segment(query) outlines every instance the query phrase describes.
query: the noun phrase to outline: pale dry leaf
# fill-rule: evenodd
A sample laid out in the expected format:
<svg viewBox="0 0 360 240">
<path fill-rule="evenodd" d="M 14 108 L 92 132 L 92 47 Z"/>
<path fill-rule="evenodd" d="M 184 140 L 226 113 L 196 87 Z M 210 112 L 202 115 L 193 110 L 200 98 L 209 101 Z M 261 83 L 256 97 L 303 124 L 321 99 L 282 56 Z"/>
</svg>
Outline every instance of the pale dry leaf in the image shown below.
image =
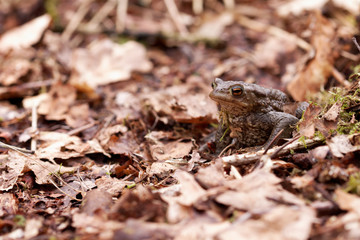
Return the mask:
<svg viewBox="0 0 360 240">
<path fill-rule="evenodd" d="M 26 167 L 32 171 L 35 175 L 36 176 L 35 180 L 37 184 L 49 184 L 53 182 L 49 179 L 55 174 L 59 174 L 60 175 L 66 173 L 72 173 L 77 169 L 74 167 L 66 167 L 56 164 L 44 161 L 42 161 L 37 158 L 33 157 L 34 158 L 27 158 L 26 161 Z"/>
<path fill-rule="evenodd" d="M 62 120 L 67 118 L 69 109 L 71 105 L 75 102 L 77 94 L 76 95 L 76 90 L 73 86 L 69 85 L 65 85 L 58 83 L 60 84 L 53 85 L 50 90 L 48 99 L 45 101 L 40 101 L 40 104 L 38 108 L 38 113 L 46 116 L 46 119 L 51 120 Z"/>
<path fill-rule="evenodd" d="M 297 47 L 295 42 L 287 38 L 283 38 L 269 37 L 263 42 L 256 44 L 254 53 L 255 61 L 257 66 L 263 68 L 271 69 L 272 72 L 278 74 L 280 71 L 279 61 L 284 58 L 284 56 L 291 54 Z"/>
<path fill-rule="evenodd" d="M 73 68 L 70 80 L 70 83 L 79 88 L 89 88 L 94 89 L 99 86 L 120 81 L 128 80 L 132 71 L 137 71 L 145 73 L 150 71 L 152 68 L 152 64 L 148 59 L 146 53 L 146 49 L 139 43 L 131 41 L 121 45 L 115 43 L 108 39 L 104 39 L 102 40 L 94 41 L 86 48 L 79 48 L 74 51 L 72 57 L 72 64 Z"/>
<path fill-rule="evenodd" d="M 298 15 L 305 11 L 314 10 L 319 10 L 329 1 L 327 0 L 290 0 L 292 1 L 287 1 L 285 2 L 281 5 L 277 7 L 277 13 L 281 16 L 285 17 L 291 14 Z"/>
<path fill-rule="evenodd" d="M 335 121 L 337 119 L 341 109 L 342 104 L 339 100 L 338 102 L 334 103 L 328 111 L 324 114 L 324 118 L 329 121 Z"/>
<path fill-rule="evenodd" d="M 339 206 L 342 210 L 350 211 L 356 213 L 359 217 L 360 215 L 360 210 L 359 206 L 360 202 L 360 197 L 357 196 L 353 194 L 348 193 L 338 188 L 335 190 L 335 194 L 336 198 L 335 199 Z"/>
<path fill-rule="evenodd" d="M 163 161 L 167 160 L 183 158 L 185 156 L 189 154 L 193 146 L 193 145 L 190 141 L 186 142 L 182 142 L 176 141 L 175 142 L 171 142 L 163 144 L 155 145 L 150 146 L 153 157 L 159 161 Z"/>
<path fill-rule="evenodd" d="M 333 73 L 333 63 L 335 59 L 335 54 L 333 45 L 336 41 L 334 39 L 336 34 L 335 29 L 335 25 L 330 21 L 317 12 L 315 16 L 314 26 L 312 30 L 312 35 L 311 42 L 314 47 L 316 52 L 314 58 L 310 59 L 305 65 L 301 66 L 293 80 L 287 85 L 287 89 L 293 98 L 298 101 L 304 101 L 308 94 L 318 92 L 325 84 L 328 78 Z"/>
<path fill-rule="evenodd" d="M 158 115 L 168 115 L 179 122 L 190 123 L 213 122 L 217 117 L 217 107 L 214 101 L 213 101 L 207 96 L 210 91 L 210 87 L 199 84 L 188 84 L 186 85 L 180 85 L 174 86 L 155 92 L 147 94 L 143 94 L 142 98 L 145 104 L 151 106 L 156 113 L 162 113 Z"/>
<path fill-rule="evenodd" d="M 16 84 L 20 78 L 26 75 L 32 67 L 30 62 L 28 59 L 24 59 L 12 58 L 2 63 L 2 67 L 0 73 L 0 83 L 5 86 Z"/>
<path fill-rule="evenodd" d="M 108 176 L 102 176 L 102 177 L 96 180 L 95 183 L 98 189 L 108 192 L 110 194 L 115 197 L 119 195 L 124 189 L 125 187 L 129 185 L 133 185 L 135 183 L 132 181 L 126 181 L 116 178 L 112 178 Z"/>
<path fill-rule="evenodd" d="M 217 16 L 213 16 L 211 20 L 208 20 L 203 23 L 197 31 L 193 34 L 195 38 L 212 39 L 219 39 L 224 30 L 226 26 L 230 25 L 234 21 L 234 17 L 232 12 L 223 12 L 223 13 Z"/>
<path fill-rule="evenodd" d="M 13 193 L 1 193 L 0 196 L 0 216 L 3 220 L 5 216 L 17 214 L 16 213 L 18 212 L 18 207 L 19 203 L 17 199 Z"/>
<path fill-rule="evenodd" d="M 19 50 L 25 48 L 29 48 L 40 40 L 44 32 L 48 27 L 50 25 L 51 19 L 50 15 L 45 14 L 30 21 L 19 27 L 12 29 L 3 34 L 0 39 L 0 52 L 7 52 L 11 50 Z"/>
<path fill-rule="evenodd" d="M 308 207 L 304 205 L 300 207 L 286 206 L 284 205 L 269 209 L 258 217 L 256 218 L 250 218 L 249 220 L 236 222 L 219 234 L 216 238 L 221 240 L 230 239 L 247 239 L 252 240 L 261 239 L 278 240 L 276 239 L 293 240 L 305 240 L 309 238 L 312 224 L 315 220 L 315 211 Z"/>
<path fill-rule="evenodd" d="M 42 142 L 36 152 L 36 157 L 52 160 L 56 158 L 63 159 L 69 159 L 73 157 L 78 157 L 86 155 L 84 154 L 97 153 L 102 153 L 105 155 L 107 155 L 103 148 L 94 140 L 86 142 L 83 142 L 79 137 L 75 136 L 70 136 L 66 133 L 52 132 L 40 132 L 40 133 L 37 139 Z"/>
<path fill-rule="evenodd" d="M 327 140 L 327 145 L 329 146 L 330 150 L 335 157 L 339 157 L 340 158 L 344 156 L 346 154 L 353 151 L 357 150 L 357 148 L 351 144 L 349 139 L 348 136 L 344 135 L 333 136 L 328 142 Z"/>
<path fill-rule="evenodd" d="M 276 207 L 278 203 L 271 199 L 280 199 L 292 204 L 301 206 L 305 204 L 294 195 L 283 189 L 280 184 L 280 179 L 276 177 L 271 173 L 262 170 L 260 171 L 255 171 L 247 175 L 241 179 L 238 179 L 226 182 L 225 185 L 231 189 L 217 196 L 216 201 L 222 204 L 234 207 L 238 209 L 256 213 L 266 211 L 271 208 Z"/>
<path fill-rule="evenodd" d="M 202 197 L 206 196 L 206 191 L 198 184 L 194 178 L 194 176 L 186 172 L 181 170 L 177 170 L 174 175 L 174 177 L 178 180 L 181 185 L 181 191 L 180 189 L 181 194 L 177 197 L 176 196 L 176 201 L 181 204 L 185 206 L 190 206 L 192 205 Z"/>
<path fill-rule="evenodd" d="M 24 157 L 14 153 L 14 151 L 8 151 L 10 152 L 6 155 L 1 155 L 0 162 L 0 190 L 2 191 L 6 191 L 13 188 L 14 184 L 17 182 L 19 175 L 21 175 L 24 169 L 26 160 Z"/>
<path fill-rule="evenodd" d="M 89 114 L 89 107 L 88 103 L 82 103 L 84 104 L 80 104 L 72 106 L 69 107 L 69 110 L 65 117 L 66 124 L 71 127 L 74 128 L 78 128 L 87 124 L 90 122 Z"/>
<path fill-rule="evenodd" d="M 175 240 L 191 239 L 195 240 L 196 239 L 217 239 L 217 235 L 228 229 L 232 224 L 228 221 L 221 221 L 218 219 L 205 216 L 199 217 L 194 217 L 188 221 L 179 224 L 180 228 L 179 233 L 176 235 Z M 240 239 L 238 238 L 229 238 L 232 239 Z"/>
<path fill-rule="evenodd" d="M 30 239 L 35 237 L 38 236 L 39 233 L 41 228 L 42 228 L 44 223 L 44 219 L 42 217 L 39 217 L 35 218 L 27 219 L 26 222 L 24 235 L 26 236 L 26 239 Z"/>
</svg>

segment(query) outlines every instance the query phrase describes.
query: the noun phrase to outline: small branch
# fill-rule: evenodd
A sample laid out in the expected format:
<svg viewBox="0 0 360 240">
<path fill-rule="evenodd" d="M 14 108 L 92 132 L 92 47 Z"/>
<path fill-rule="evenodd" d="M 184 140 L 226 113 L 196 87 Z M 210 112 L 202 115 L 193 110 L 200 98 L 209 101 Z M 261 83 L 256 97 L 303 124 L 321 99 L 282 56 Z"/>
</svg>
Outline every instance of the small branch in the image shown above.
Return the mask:
<svg viewBox="0 0 360 240">
<path fill-rule="evenodd" d="M 270 143 L 265 149 L 264 156 L 270 148 L 275 142 L 275 140 L 276 142 L 282 133 L 283 133 L 284 129 L 281 129 L 275 136 L 271 141 Z"/>
<path fill-rule="evenodd" d="M 182 36 L 188 35 L 188 31 L 182 21 L 181 18 L 180 14 L 174 1 L 175 0 L 164 0 L 166 6 L 173 21 L 176 27 Z"/>
<path fill-rule="evenodd" d="M 114 0 L 108 0 L 93 17 L 90 21 L 86 24 L 90 32 L 91 31 L 96 31 L 99 27 L 100 23 L 107 17 L 114 8 L 116 5 L 116 1 Z M 124 0 L 120 1 L 123 2 L 127 2 Z"/>
<path fill-rule="evenodd" d="M 253 20 L 243 16 L 240 16 L 238 22 L 241 25 L 248 28 L 258 32 L 266 32 L 274 36 L 291 39 L 295 39 L 294 40 L 297 45 L 297 46 L 306 51 L 310 51 L 314 48 L 311 45 L 304 40 L 300 38 L 294 34 L 292 34 L 280 28 L 270 25 L 262 23 L 258 21 Z"/>
<path fill-rule="evenodd" d="M 88 11 L 89 11 L 90 7 L 90 5 L 93 0 L 85 0 L 84 2 L 83 0 L 77 11 L 71 19 L 67 25 L 61 37 L 64 41 L 68 41 L 71 37 L 71 36 L 78 27 Z"/>
<path fill-rule="evenodd" d="M 193 0 L 192 3 L 192 7 L 193 11 L 195 14 L 199 14 L 203 12 L 203 0 Z"/>
<path fill-rule="evenodd" d="M 261 151 L 247 153 L 243 154 L 234 155 L 223 157 L 221 158 L 224 164 L 228 166 L 235 165 L 242 165 L 256 162 L 257 161 L 263 156 L 264 156 L 264 150 L 259 150 Z M 304 146 L 302 142 L 297 140 L 297 141 L 288 144 L 287 146 L 283 147 L 278 147 L 270 149 L 265 156 L 267 155 L 271 156 L 276 153 L 276 155 L 280 155 L 289 154 L 291 150 L 305 149 L 304 148 Z M 315 138 L 313 139 L 306 139 L 305 142 L 306 146 L 309 147 L 316 145 L 324 141 L 319 138 Z M 279 151 L 278 152 L 278 148 L 284 148 Z"/>
<path fill-rule="evenodd" d="M 29 150 L 27 149 L 21 148 L 14 146 L 6 144 L 2 142 L 0 142 L 0 147 L 2 148 L 9 149 L 13 150 L 22 154 L 34 154 L 34 151 Z"/>
<path fill-rule="evenodd" d="M 117 7 L 116 24 L 116 28 L 117 32 L 122 32 L 125 30 L 126 24 L 127 12 L 128 4 L 128 0 L 117 0 Z"/>
<path fill-rule="evenodd" d="M 352 40 L 360 53 L 360 47 L 359 43 L 358 43 L 356 38 L 354 37 L 353 36 Z"/>
</svg>

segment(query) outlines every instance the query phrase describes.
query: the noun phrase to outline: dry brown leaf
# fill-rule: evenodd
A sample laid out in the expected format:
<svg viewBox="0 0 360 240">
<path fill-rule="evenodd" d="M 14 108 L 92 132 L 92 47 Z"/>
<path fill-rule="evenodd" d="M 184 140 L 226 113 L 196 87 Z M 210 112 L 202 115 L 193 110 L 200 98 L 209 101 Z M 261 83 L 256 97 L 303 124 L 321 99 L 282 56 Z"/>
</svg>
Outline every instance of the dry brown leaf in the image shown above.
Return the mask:
<svg viewBox="0 0 360 240">
<path fill-rule="evenodd" d="M 23 171 L 25 166 L 26 161 L 23 156 L 22 158 L 12 156 L 12 151 L 7 155 L 1 155 L 0 163 L 0 190 L 2 191 L 6 191 L 13 188 L 14 184 L 16 183 L 19 176 Z"/>
<path fill-rule="evenodd" d="M 317 92 L 324 86 L 326 82 L 328 77 L 331 76 L 333 69 L 333 65 L 335 58 L 334 43 L 336 42 L 334 39 L 336 34 L 334 24 L 324 17 L 319 13 L 315 14 L 316 19 L 312 33 L 312 37 L 311 42 L 314 47 L 316 52 L 315 57 L 308 62 L 298 73 L 292 81 L 288 84 L 287 89 L 293 98 L 298 101 L 305 101 L 307 94 Z"/>
<path fill-rule="evenodd" d="M 3 219 L 9 215 L 13 215 L 17 213 L 18 211 L 18 204 L 19 204 L 18 200 L 13 193 L 1 193 L 0 196 L 0 217 Z"/>
<path fill-rule="evenodd" d="M 175 142 L 171 142 L 163 144 L 156 145 L 152 145 L 151 147 L 151 151 L 154 158 L 159 161 L 163 161 L 167 160 L 183 158 L 185 156 L 189 154 L 193 146 L 193 145 L 190 141 L 186 142 L 182 142 L 176 141 Z"/>
<path fill-rule="evenodd" d="M 333 137 L 328 141 L 327 142 L 328 147 L 329 145 L 330 150 L 335 157 L 339 157 L 340 158 L 344 156 L 346 154 L 350 152 L 353 152 L 357 150 L 357 147 L 353 146 L 350 142 L 349 138 L 345 135 L 339 135 Z"/>
<path fill-rule="evenodd" d="M 11 50 L 19 50 L 25 48 L 29 48 L 40 40 L 44 32 L 50 24 L 51 20 L 51 16 L 46 14 L 36 18 L 21 26 L 10 30 L 1 36 L 0 41 L 0 52 L 7 52 Z"/>
<path fill-rule="evenodd" d="M 180 195 L 176 197 L 177 202 L 185 206 L 191 206 L 195 204 L 200 198 L 205 196 L 206 192 L 196 181 L 193 175 L 191 175 L 191 174 L 181 170 L 177 170 L 174 175 L 174 177 L 178 180 L 181 185 Z"/>
<path fill-rule="evenodd" d="M 145 48 L 137 42 L 131 41 L 121 45 L 115 43 L 108 39 L 104 39 L 102 40 L 94 41 L 86 48 L 81 48 L 74 50 L 72 58 L 72 65 L 73 69 L 71 74 L 70 83 L 81 89 L 90 87 L 92 90 L 99 86 L 129 79 L 131 72 L 135 71 L 146 72 L 150 71 L 152 69 L 152 65 L 147 57 Z"/>
<path fill-rule="evenodd" d="M 2 68 L 0 72 L 0 83 L 5 86 L 7 86 L 15 84 L 18 82 L 18 79 L 24 76 L 28 73 L 32 66 L 29 60 L 27 59 L 21 59 L 13 58 L 3 63 Z"/>
<path fill-rule="evenodd" d="M 338 188 L 335 191 L 336 198 L 336 202 L 338 203 L 340 208 L 344 210 L 353 212 L 360 216 L 360 207 L 359 209 L 360 203 L 360 197 L 357 196 L 352 194 L 347 193 L 344 191 Z"/>
<path fill-rule="evenodd" d="M 294 195 L 281 188 L 279 179 L 272 174 L 265 171 L 255 171 L 240 179 L 226 182 L 226 186 L 230 187 L 233 190 L 226 191 L 216 197 L 216 201 L 222 204 L 234 207 L 241 210 L 244 210 L 255 213 L 260 212 L 265 212 L 270 209 L 276 207 L 279 203 L 273 199 L 281 200 L 290 204 L 302 206 L 304 203 Z"/>
<path fill-rule="evenodd" d="M 151 164 L 150 169 L 146 172 L 148 173 L 150 177 L 155 176 L 156 176 L 161 179 L 171 175 L 169 174 L 178 168 L 172 164 L 171 164 L 164 162 L 153 162 L 155 163 Z"/>
<path fill-rule="evenodd" d="M 93 215 L 97 215 L 101 217 L 104 214 L 109 212 L 112 204 L 112 198 L 111 194 L 103 190 L 99 189 L 95 189 L 86 193 L 86 195 L 82 203 L 81 211 L 91 216 Z"/>
<path fill-rule="evenodd" d="M 26 219 L 26 223 L 25 227 L 24 236 L 26 236 L 26 239 L 30 239 L 35 237 L 38 236 L 38 235 L 40 231 L 43 226 L 44 222 L 44 218 L 42 217 L 35 217 L 37 218 Z"/>
<path fill-rule="evenodd" d="M 102 177 L 96 180 L 95 183 L 98 189 L 102 190 L 107 192 L 113 196 L 118 196 L 124 189 L 127 185 L 132 185 L 135 183 L 131 181 L 126 181 L 116 178 L 112 178 L 108 176 L 102 176 Z"/>
<path fill-rule="evenodd" d="M 269 209 L 258 217 L 249 219 L 250 220 L 236 222 L 227 229 L 220 233 L 217 239 L 223 239 L 221 240 L 232 239 L 264 239 L 275 240 L 279 239 L 290 240 L 304 240 L 309 238 L 312 224 L 313 224 L 315 217 L 315 212 L 310 208 L 303 205 L 302 207 L 280 206 Z"/>
<path fill-rule="evenodd" d="M 216 161 L 216 163 L 209 166 L 205 168 L 201 168 L 197 173 L 195 176 L 195 178 L 199 183 L 202 186 L 207 189 L 224 185 L 225 181 L 225 177 L 223 173 L 224 171 L 221 161 Z"/>
<path fill-rule="evenodd" d="M 89 113 L 89 105 L 86 103 L 82 103 L 84 104 L 80 104 L 73 106 L 70 107 L 68 112 L 65 117 L 66 124 L 71 127 L 73 128 L 77 128 L 85 125 L 89 123 L 90 122 Z"/>
<path fill-rule="evenodd" d="M 213 122 L 217 117 L 217 105 L 207 96 L 210 91 L 210 87 L 199 84 L 188 84 L 186 85 L 180 85 L 174 86 L 155 92 L 143 95 L 143 99 L 146 105 L 150 105 L 159 115 L 167 115 L 179 122 L 190 123 L 206 123 Z"/>
<path fill-rule="evenodd" d="M 197 38 L 206 39 L 213 39 L 218 40 L 223 32 L 226 26 L 231 25 L 229 24 L 233 23 L 234 19 L 233 13 L 229 12 L 223 12 L 223 13 L 217 16 L 212 16 L 212 19 L 205 21 L 200 27 L 193 35 L 193 37 Z"/>
<path fill-rule="evenodd" d="M 284 38 L 268 37 L 265 42 L 262 42 L 256 45 L 254 55 L 256 64 L 258 67 L 270 69 L 274 74 L 280 74 L 280 70 L 281 72 L 279 61 L 283 61 L 286 56 L 293 54 L 292 52 L 296 49 L 297 45 L 292 39 Z"/>
<path fill-rule="evenodd" d="M 83 156 L 90 153 L 102 153 L 105 155 L 107 154 L 97 141 L 93 140 L 87 142 L 83 142 L 79 137 L 75 136 L 70 136 L 66 133 L 50 132 L 41 132 L 36 140 L 42 141 L 36 153 L 36 157 L 40 158 L 52 160 L 56 158 L 64 159 L 68 159 L 74 157 L 78 157 Z"/>
</svg>

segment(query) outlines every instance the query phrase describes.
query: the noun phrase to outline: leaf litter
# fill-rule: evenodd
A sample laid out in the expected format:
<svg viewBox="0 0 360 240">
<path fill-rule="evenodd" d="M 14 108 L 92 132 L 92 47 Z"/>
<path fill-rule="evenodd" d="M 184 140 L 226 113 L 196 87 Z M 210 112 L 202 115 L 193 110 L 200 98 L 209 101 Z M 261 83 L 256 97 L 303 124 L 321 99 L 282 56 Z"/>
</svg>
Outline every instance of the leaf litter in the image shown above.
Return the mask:
<svg viewBox="0 0 360 240">
<path fill-rule="evenodd" d="M 196 1 L 129 1 L 127 7 L 118 3 L 119 12 L 114 10 L 114 2 L 48 1 L 45 5 L 35 1 L 23 6 L 19 2 L 1 3 L 0 56 L 1 141 L 17 148 L 1 143 L 0 172 L 0 238 L 5 239 L 55 238 L 60 239 L 246 239 L 358 239 L 359 166 L 357 160 L 359 149 L 359 95 L 358 52 L 351 39 L 358 34 L 358 11 L 339 1 L 269 1 L 236 1 L 207 1 L 200 8 Z M 215 131 L 218 117 L 216 104 L 209 99 L 210 84 L 216 76 L 230 81 L 235 79 L 285 90 L 296 100 L 311 100 L 311 104 L 298 124 L 294 138 L 283 145 L 267 150 L 242 149 L 236 154 L 220 157 L 201 151 L 204 144 L 211 147 L 211 133 Z M 25 18 L 18 13 L 26 10 Z M 31 154 L 23 148 L 35 150 Z"/>
</svg>

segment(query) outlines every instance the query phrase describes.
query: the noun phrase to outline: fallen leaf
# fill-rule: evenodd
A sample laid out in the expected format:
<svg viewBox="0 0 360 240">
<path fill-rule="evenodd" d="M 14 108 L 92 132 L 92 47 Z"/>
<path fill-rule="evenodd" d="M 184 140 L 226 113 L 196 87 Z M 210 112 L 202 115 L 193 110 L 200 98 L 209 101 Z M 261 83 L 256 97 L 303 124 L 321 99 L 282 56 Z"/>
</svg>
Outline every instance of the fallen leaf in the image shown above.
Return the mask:
<svg viewBox="0 0 360 240">
<path fill-rule="evenodd" d="M 145 48 L 137 42 L 131 41 L 121 45 L 115 43 L 108 39 L 104 39 L 102 40 L 94 41 L 86 48 L 79 48 L 74 51 L 72 57 L 72 72 L 70 80 L 70 83 L 81 89 L 89 87 L 93 89 L 99 86 L 129 79 L 132 71 L 139 71 L 144 73 L 150 71 L 152 68 L 152 64 L 147 58 Z"/>
<path fill-rule="evenodd" d="M 19 203 L 18 200 L 13 193 L 1 193 L 0 196 L 0 216 L 3 220 L 7 216 L 16 214 L 18 211 L 18 207 Z"/>
<path fill-rule="evenodd" d="M 298 101 L 305 101 L 307 94 L 318 92 L 325 84 L 329 76 L 331 76 L 333 69 L 333 63 L 335 59 L 335 52 L 333 47 L 335 40 L 334 40 L 336 32 L 335 31 L 334 24 L 324 17 L 319 12 L 315 16 L 316 22 L 315 20 L 311 42 L 314 47 L 316 52 L 314 58 L 309 60 L 309 62 L 305 64 L 292 81 L 287 85 L 287 89 L 293 98 Z"/>
<path fill-rule="evenodd" d="M 339 157 L 340 158 L 344 156 L 346 154 L 350 152 L 353 152 L 357 150 L 357 148 L 351 144 L 349 138 L 345 135 L 340 135 L 332 137 L 327 143 L 328 147 L 329 145 L 330 150 L 335 157 Z"/>
<path fill-rule="evenodd" d="M 102 177 L 96 180 L 95 183 L 98 189 L 105 191 L 115 197 L 116 196 L 117 196 L 124 190 L 126 186 L 129 186 L 134 184 L 134 182 L 130 181 L 126 181 L 116 178 L 112 178 L 108 176 L 102 176 Z"/>
<path fill-rule="evenodd" d="M 7 52 L 11 50 L 19 50 L 23 48 L 29 48 L 40 40 L 44 32 L 48 27 L 50 25 L 51 19 L 50 15 L 46 14 L 34 19 L 19 27 L 10 30 L 1 36 L 0 41 L 0 52 Z"/>
</svg>

